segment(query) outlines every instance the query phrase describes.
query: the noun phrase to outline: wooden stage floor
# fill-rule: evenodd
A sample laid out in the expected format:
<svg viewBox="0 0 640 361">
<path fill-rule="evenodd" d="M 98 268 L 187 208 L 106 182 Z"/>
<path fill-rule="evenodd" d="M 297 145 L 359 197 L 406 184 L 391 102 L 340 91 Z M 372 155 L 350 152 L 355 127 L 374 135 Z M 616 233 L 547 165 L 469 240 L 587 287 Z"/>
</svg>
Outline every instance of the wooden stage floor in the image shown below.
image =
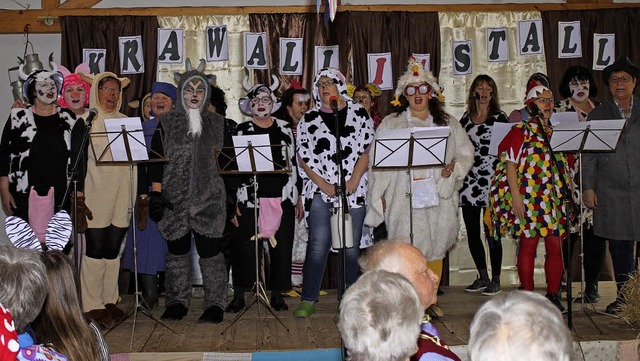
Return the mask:
<svg viewBox="0 0 640 361">
<path fill-rule="evenodd" d="M 202 312 L 202 299 L 195 292 L 188 315 L 182 321 L 166 323 L 177 333 L 174 333 L 140 312 L 137 315 L 132 350 L 130 350 L 134 316 L 129 317 L 121 324 L 107 333 L 106 338 L 111 354 L 135 352 L 251 352 L 262 350 L 302 350 L 342 347 L 336 324 L 338 319 L 338 304 L 335 291 L 328 291 L 327 295 L 322 296 L 317 306 L 317 313 L 308 319 L 295 319 L 291 311 L 297 307 L 299 298 L 288 298 L 289 311 L 276 312 L 288 331 L 261 305 L 259 318 L 256 304 L 225 333 L 221 334 L 234 318 L 235 314 L 225 314 L 225 320 L 220 324 L 198 324 L 197 320 Z M 469 327 L 475 312 L 490 297 L 479 294 L 465 293 L 463 287 L 444 287 L 445 294 L 439 297 L 439 306 L 445 311 L 445 318 L 434 322 L 449 345 L 466 345 L 469 338 Z M 584 311 L 578 302 L 573 311 L 574 336 L 576 341 L 610 340 L 615 341 L 637 339 L 639 332 L 623 320 Z M 611 282 L 600 282 L 601 301 L 594 306 L 601 312 L 614 298 L 615 285 Z M 119 306 L 125 310 L 133 300 L 133 295 L 127 295 Z M 160 299 L 160 306 L 151 312 L 158 318 L 164 309 L 164 299 Z M 573 286 L 575 296 L 579 293 L 580 284 L 576 282 Z M 502 291 L 507 292 L 516 288 L 507 288 Z M 252 300 L 251 295 L 247 293 L 247 300 Z M 543 288 L 537 292 L 544 293 Z"/>
</svg>

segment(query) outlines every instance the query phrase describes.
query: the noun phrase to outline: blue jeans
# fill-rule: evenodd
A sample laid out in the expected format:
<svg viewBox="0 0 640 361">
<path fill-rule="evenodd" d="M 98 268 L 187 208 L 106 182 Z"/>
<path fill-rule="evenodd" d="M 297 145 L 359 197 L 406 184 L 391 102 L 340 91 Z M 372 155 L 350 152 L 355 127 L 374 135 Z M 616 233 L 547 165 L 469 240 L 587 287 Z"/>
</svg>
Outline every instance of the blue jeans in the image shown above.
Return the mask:
<svg viewBox="0 0 640 361">
<path fill-rule="evenodd" d="M 330 221 L 333 210 L 333 204 L 324 202 L 320 194 L 315 194 L 311 206 L 307 219 L 308 227 L 308 241 L 305 260 L 303 268 L 303 282 L 302 301 L 316 302 L 319 296 L 320 288 L 331 246 L 331 225 Z M 365 207 L 349 209 L 352 220 L 354 247 L 350 248 L 346 248 L 346 276 L 347 286 L 353 284 L 359 276 L 359 267 L 357 261 L 360 253 L 359 244 L 361 238 L 365 212 Z M 339 284 L 341 284 L 343 277 L 341 272 L 339 272 Z"/>
</svg>

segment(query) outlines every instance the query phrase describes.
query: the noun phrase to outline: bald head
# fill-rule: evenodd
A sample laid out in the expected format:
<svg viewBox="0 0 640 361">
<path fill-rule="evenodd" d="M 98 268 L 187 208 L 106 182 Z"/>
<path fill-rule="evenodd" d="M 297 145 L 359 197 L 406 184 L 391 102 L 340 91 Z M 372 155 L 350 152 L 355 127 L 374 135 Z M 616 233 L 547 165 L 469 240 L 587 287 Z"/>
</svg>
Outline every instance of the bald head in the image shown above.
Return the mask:
<svg viewBox="0 0 640 361">
<path fill-rule="evenodd" d="M 418 248 L 410 244 L 396 241 L 384 241 L 376 244 L 372 247 L 368 249 L 364 256 L 359 259 L 360 266 L 365 273 L 370 271 L 381 270 L 398 273 L 406 277 L 414 286 L 419 296 L 422 306 L 426 309 L 437 301 L 436 283 L 439 277 L 431 270 L 427 266 L 427 261 Z"/>
</svg>

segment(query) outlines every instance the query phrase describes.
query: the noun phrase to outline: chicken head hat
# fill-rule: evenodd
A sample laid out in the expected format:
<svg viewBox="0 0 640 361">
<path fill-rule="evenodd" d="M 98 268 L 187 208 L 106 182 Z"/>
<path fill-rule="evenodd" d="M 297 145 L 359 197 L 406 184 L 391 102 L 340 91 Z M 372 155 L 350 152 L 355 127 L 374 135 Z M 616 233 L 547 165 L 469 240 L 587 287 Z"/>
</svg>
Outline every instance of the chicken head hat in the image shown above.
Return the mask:
<svg viewBox="0 0 640 361">
<path fill-rule="evenodd" d="M 427 83 L 430 88 L 430 94 L 434 97 L 438 97 L 442 102 L 442 90 L 437 81 L 437 80 L 430 71 L 425 70 L 420 61 L 415 58 L 412 56 L 409 58 L 406 72 L 399 78 L 395 92 L 395 97 L 391 104 L 398 107 L 400 104 L 399 98 L 403 93 L 405 89 L 409 84 L 416 83 Z"/>
</svg>

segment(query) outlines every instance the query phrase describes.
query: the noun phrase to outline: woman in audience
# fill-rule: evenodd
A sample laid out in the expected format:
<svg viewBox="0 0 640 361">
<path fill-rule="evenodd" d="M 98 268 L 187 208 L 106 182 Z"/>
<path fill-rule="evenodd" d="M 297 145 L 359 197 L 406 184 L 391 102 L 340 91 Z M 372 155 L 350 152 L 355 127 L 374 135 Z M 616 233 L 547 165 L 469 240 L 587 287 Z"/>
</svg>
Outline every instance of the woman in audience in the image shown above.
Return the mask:
<svg viewBox="0 0 640 361">
<path fill-rule="evenodd" d="M 331 219 L 334 209 L 334 203 L 338 202 L 336 186 L 339 181 L 339 169 L 337 161 L 336 134 L 340 133 L 342 162 L 345 181 L 344 185 L 346 202 L 352 222 L 353 240 L 360 240 L 365 212 L 365 203 L 367 187 L 366 175 L 368 159 L 367 149 L 373 140 L 374 127 L 372 121 L 363 107 L 352 102 L 347 93 L 345 76 L 334 68 L 323 68 L 315 75 L 313 92 L 315 108 L 307 112 L 298 125 L 297 147 L 298 164 L 301 168 L 300 175 L 303 179 L 303 188 L 302 193 L 309 232 L 306 256 L 303 268 L 303 284 L 302 301 L 293 316 L 305 318 L 315 313 L 315 304 L 318 300 L 321 283 L 332 242 L 331 235 Z M 359 271 L 357 260 L 359 256 L 359 244 L 344 250 L 346 261 L 346 271 L 338 277 L 346 280 L 346 285 L 341 284 L 339 288 L 344 289 L 356 281 Z M 337 111 L 338 125 L 336 130 L 333 106 Z"/>
<path fill-rule="evenodd" d="M 500 110 L 497 85 L 490 76 L 482 74 L 476 77 L 470 87 L 467 100 L 468 108 L 460 120 L 461 125 L 466 131 L 475 149 L 474 163 L 460 191 L 460 203 L 467 234 L 469 249 L 480 276 L 464 290 L 468 292 L 481 292 L 485 295 L 494 295 L 500 292 L 500 279 L 502 259 L 502 244 L 499 238 L 493 238 L 485 227 L 484 234 L 489 246 L 491 265 L 492 279 L 488 275 L 485 252 L 481 237 L 481 214 L 488 205 L 490 184 L 493 173 L 498 160 L 494 155 L 489 154 L 489 148 L 494 122 L 508 122 L 506 114 Z"/>
<path fill-rule="evenodd" d="M 84 317 L 81 310 L 77 293 L 77 284 L 72 265 L 68 257 L 59 251 L 52 250 L 43 252 L 43 260 L 47 270 L 48 282 L 48 293 L 41 312 L 31 325 L 33 329 L 37 340 L 42 343 L 53 346 L 56 350 L 66 355 L 72 361 L 91 360 L 110 361 L 108 347 L 98 328 Z"/>
<path fill-rule="evenodd" d="M 546 252 L 545 263 L 545 270 L 547 282 L 547 296 L 561 311 L 565 310 L 558 295 L 562 274 L 562 241 L 566 235 L 566 210 L 564 204 L 565 197 L 563 187 L 567 184 L 565 156 L 558 153 L 552 153 L 548 141 L 553 133 L 549 122 L 554 102 L 552 91 L 543 85 L 534 81 L 527 90 L 526 105 L 531 113 L 538 115 L 515 125 L 500 144 L 498 151 L 500 159 L 492 182 L 490 203 L 494 238 L 507 232 L 520 241 L 520 248 L 518 254 L 518 274 L 524 290 L 533 291 L 534 262 L 538 243 L 540 239 L 544 240 Z"/>
<path fill-rule="evenodd" d="M 109 142 L 106 135 L 99 136 L 94 134 L 106 132 L 105 119 L 127 117 L 120 112 L 122 89 L 129 84 L 129 78 L 118 78 L 114 73 L 106 72 L 95 75 L 82 74 L 83 79 L 91 84 L 90 106 L 98 110 L 98 115 L 94 118 L 90 128 L 92 149 L 86 142 L 83 152 L 78 177 L 78 231 L 85 229 L 87 251 L 83 257 L 80 278 L 83 309 L 93 321 L 107 328 L 124 319 L 125 313 L 115 305 L 119 297 L 117 281 L 120 267 L 119 251 L 130 222 L 129 210 L 132 198 L 131 189 L 136 189 L 138 171 L 134 169 L 132 186 L 129 165 L 98 165 L 98 159 L 107 147 Z M 72 133 L 72 164 L 79 155 L 83 137 L 89 125 L 82 121 L 75 124 Z M 111 154 L 108 150 L 100 161 L 111 161 Z"/>
<path fill-rule="evenodd" d="M 463 181 L 473 164 L 474 148 L 462 126 L 445 112 L 439 99 L 440 89 L 435 77 L 423 68 L 419 61 L 411 56 L 405 73 L 400 77 L 395 91 L 397 111 L 385 117 L 376 133 L 376 137 L 385 130 L 419 127 L 427 127 L 449 126 L 451 131 L 448 138 L 446 154 L 443 164 L 434 167 L 413 169 L 408 175 L 406 169 L 372 169 L 369 175 L 368 209 L 365 223 L 374 227 L 385 221 L 389 239 L 401 239 L 412 242 L 429 259 L 429 267 L 441 278 L 443 260 L 457 238 L 459 228 L 458 213 L 459 196 L 458 191 L 462 186 Z M 410 181 L 413 192 L 413 218 L 410 217 L 410 198 L 406 195 Z M 441 316 L 442 312 L 436 305 L 430 308 L 436 316 Z M 370 153 L 375 155 L 375 141 Z M 413 239 L 410 241 L 411 229 L 413 229 Z M 373 166 L 373 156 L 369 165 Z"/>
</svg>

